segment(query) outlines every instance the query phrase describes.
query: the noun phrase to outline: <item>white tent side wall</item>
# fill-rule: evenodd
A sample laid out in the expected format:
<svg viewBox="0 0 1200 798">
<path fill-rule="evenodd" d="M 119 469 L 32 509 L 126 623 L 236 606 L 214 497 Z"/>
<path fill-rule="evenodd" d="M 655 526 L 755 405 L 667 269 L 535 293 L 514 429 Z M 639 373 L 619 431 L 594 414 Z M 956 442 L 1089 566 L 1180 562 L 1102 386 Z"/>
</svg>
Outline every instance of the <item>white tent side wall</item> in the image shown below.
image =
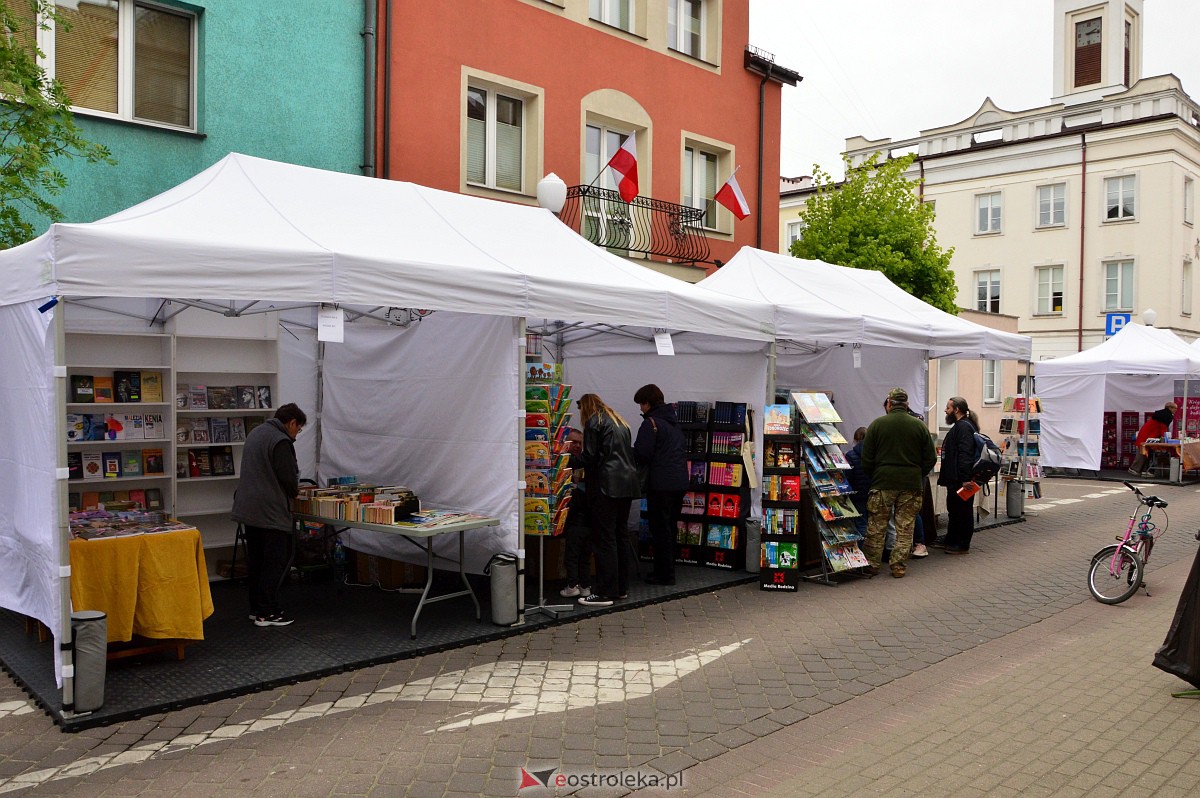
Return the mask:
<svg viewBox="0 0 1200 798">
<path fill-rule="evenodd" d="M 60 540 L 54 509 L 59 505 L 56 465 L 61 421 L 57 418 L 52 331 L 54 315 L 62 311 L 61 305 L 41 313 L 37 301 L 0 306 L 0 405 L 4 410 L 4 423 L 0 425 L 0 485 L 7 498 L 0 502 L 0 605 L 41 621 L 53 632 L 56 640 L 62 639 L 62 604 L 59 571 L 65 541 Z M 54 646 L 56 679 L 61 675 L 59 646 Z"/>
<path fill-rule="evenodd" d="M 1041 463 L 1048 467 L 1099 470 L 1102 452 L 1102 416 L 1105 409 L 1105 375 L 1095 374 L 1052 378 L 1038 377 L 1038 395 L 1041 405 L 1039 446 Z"/>
</svg>

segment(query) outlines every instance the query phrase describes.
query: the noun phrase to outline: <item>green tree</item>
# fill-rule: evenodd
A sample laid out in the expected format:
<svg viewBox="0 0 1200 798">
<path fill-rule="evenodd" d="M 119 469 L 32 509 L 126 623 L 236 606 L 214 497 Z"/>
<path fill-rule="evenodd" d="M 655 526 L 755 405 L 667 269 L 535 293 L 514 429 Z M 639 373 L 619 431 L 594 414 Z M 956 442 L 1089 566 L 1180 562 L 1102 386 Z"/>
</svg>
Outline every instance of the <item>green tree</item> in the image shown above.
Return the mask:
<svg viewBox="0 0 1200 798">
<path fill-rule="evenodd" d="M 849 267 L 881 271 L 895 284 L 931 305 L 953 314 L 958 314 L 955 278 L 949 267 L 953 249 L 943 249 L 937 243 L 932 226 L 934 211 L 931 205 L 920 202 L 916 190 L 920 181 L 907 179 L 904 174 L 914 159 L 913 155 L 881 161 L 878 152 L 859 167 L 852 167 L 848 157 L 844 156 L 847 178 L 839 186 L 828 174 L 816 166 L 814 178 L 816 191 L 800 215 L 805 224 L 802 236 L 791 245 L 791 254 L 799 258 L 816 259 Z"/>
<path fill-rule="evenodd" d="M 81 157 L 90 162 L 114 162 L 108 149 L 85 139 L 73 119 L 68 98 L 61 85 L 47 76 L 36 60 L 42 55 L 36 46 L 37 20 L 45 21 L 53 12 L 51 0 L 0 0 L 0 248 L 8 248 L 34 237 L 35 227 L 26 215 L 57 221 L 64 217 L 50 198 L 60 194 L 67 184 L 66 176 L 56 165 L 59 159 Z"/>
</svg>

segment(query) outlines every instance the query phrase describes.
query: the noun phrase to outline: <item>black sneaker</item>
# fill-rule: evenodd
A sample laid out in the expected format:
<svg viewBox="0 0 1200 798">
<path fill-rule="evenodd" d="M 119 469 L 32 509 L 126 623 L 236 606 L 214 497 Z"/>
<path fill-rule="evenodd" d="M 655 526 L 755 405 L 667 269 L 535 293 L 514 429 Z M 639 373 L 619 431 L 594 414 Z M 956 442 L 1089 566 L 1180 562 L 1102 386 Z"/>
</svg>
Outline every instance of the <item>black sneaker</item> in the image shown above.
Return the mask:
<svg viewBox="0 0 1200 798">
<path fill-rule="evenodd" d="M 257 616 L 254 621 L 255 625 L 260 627 L 277 626 L 286 626 L 293 623 L 294 619 L 280 611 L 266 616 Z"/>
<path fill-rule="evenodd" d="M 578 603 L 585 606 L 602 607 L 612 606 L 614 602 L 613 599 L 608 598 L 595 594 L 591 594 L 578 599 Z"/>
</svg>

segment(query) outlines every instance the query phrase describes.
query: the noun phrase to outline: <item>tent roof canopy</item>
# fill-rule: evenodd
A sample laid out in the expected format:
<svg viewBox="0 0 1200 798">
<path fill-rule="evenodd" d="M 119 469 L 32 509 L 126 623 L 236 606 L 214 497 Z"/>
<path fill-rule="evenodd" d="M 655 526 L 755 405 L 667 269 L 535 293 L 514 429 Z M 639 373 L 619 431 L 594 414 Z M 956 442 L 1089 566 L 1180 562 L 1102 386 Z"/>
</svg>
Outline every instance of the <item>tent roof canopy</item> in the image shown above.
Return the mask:
<svg viewBox="0 0 1200 798">
<path fill-rule="evenodd" d="M 1200 350 L 1185 343 L 1170 330 L 1146 326 L 1132 322 L 1125 325 L 1118 333 L 1099 345 L 1075 354 L 1038 363 L 1037 372 L 1039 379 L 1070 376 L 1116 374 L 1200 375 Z"/>
<path fill-rule="evenodd" d="M 234 153 L 178 186 L 112 216 L 89 224 L 56 224 L 40 238 L 0 254 L 0 270 L 10 288 L 2 302 L 31 301 L 49 296 L 181 298 L 219 302 L 265 300 L 286 303 L 323 303 L 420 308 L 696 331 L 764 341 L 773 339 L 774 308 L 767 302 L 718 297 L 595 247 L 543 209 L 461 195 L 402 182 L 364 177 L 281 163 Z"/>
<path fill-rule="evenodd" d="M 846 343 L 926 350 L 931 358 L 1029 360 L 1033 343 L 1028 336 L 994 330 L 941 311 L 896 286 L 881 272 L 839 266 L 815 260 L 805 260 L 746 247 L 718 271 L 697 285 L 720 294 L 746 300 L 772 302 L 777 306 L 776 329 L 778 340 L 790 341 L 816 350 Z"/>
</svg>

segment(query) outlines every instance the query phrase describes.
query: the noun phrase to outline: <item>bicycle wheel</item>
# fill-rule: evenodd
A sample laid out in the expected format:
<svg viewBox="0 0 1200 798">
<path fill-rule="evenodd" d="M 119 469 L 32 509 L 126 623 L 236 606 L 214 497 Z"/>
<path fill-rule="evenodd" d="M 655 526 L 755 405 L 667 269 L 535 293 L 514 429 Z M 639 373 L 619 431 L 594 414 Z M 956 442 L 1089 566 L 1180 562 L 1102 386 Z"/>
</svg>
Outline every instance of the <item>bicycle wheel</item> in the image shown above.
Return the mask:
<svg viewBox="0 0 1200 798">
<path fill-rule="evenodd" d="M 1094 598 L 1102 603 L 1116 604 L 1124 601 L 1133 595 L 1141 585 L 1143 570 L 1143 563 L 1129 548 L 1116 545 L 1111 545 L 1102 549 L 1093 556 L 1089 573 L 1088 583 L 1089 589 Z M 1115 574 L 1112 567 L 1114 555 L 1118 557 Z"/>
</svg>

